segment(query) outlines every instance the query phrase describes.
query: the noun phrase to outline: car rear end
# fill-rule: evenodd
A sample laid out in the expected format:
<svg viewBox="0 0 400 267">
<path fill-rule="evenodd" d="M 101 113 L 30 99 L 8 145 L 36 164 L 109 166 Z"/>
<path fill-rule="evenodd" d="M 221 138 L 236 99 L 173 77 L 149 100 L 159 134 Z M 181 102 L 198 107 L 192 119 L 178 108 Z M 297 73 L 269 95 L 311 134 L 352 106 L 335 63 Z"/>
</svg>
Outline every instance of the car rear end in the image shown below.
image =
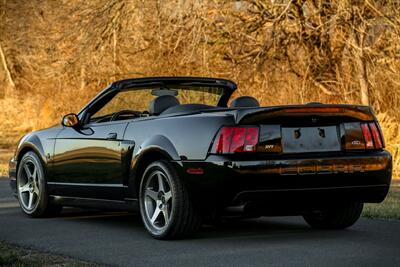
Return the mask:
<svg viewBox="0 0 400 267">
<path fill-rule="evenodd" d="M 384 200 L 390 186 L 392 167 L 391 154 L 384 149 L 385 145 L 380 127 L 371 109 L 365 106 L 335 105 L 302 105 L 238 110 L 235 115 L 235 125 L 222 126 L 216 134 L 211 146 L 206 162 L 192 162 L 184 164 L 187 170 L 199 170 L 189 175 L 193 180 L 201 173 L 203 184 L 214 183 L 217 189 L 214 200 L 222 207 L 245 205 L 249 208 L 253 205 L 259 209 L 261 204 L 264 212 L 287 214 L 292 208 L 294 213 L 329 203 L 352 201 L 363 203 L 368 202 L 380 202 Z M 210 200 L 213 193 L 209 192 Z"/>
</svg>

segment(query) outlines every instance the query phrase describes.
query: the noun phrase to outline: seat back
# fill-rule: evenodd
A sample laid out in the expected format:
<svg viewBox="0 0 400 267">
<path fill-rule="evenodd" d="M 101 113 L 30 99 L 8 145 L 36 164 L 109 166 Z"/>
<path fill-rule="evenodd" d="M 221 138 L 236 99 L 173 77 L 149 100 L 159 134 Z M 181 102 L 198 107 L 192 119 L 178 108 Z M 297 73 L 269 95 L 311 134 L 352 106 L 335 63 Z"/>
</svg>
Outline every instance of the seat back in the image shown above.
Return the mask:
<svg viewBox="0 0 400 267">
<path fill-rule="evenodd" d="M 164 111 L 165 110 L 173 106 L 179 105 L 180 104 L 178 99 L 174 96 L 170 95 L 161 95 L 163 96 L 159 96 L 151 101 L 149 105 L 149 113 L 152 115 L 158 115 Z"/>
<path fill-rule="evenodd" d="M 238 97 L 233 100 L 230 105 L 231 108 L 238 108 L 255 107 L 260 107 L 260 105 L 258 101 L 253 97 L 249 96 L 240 96 L 242 97 Z"/>
</svg>

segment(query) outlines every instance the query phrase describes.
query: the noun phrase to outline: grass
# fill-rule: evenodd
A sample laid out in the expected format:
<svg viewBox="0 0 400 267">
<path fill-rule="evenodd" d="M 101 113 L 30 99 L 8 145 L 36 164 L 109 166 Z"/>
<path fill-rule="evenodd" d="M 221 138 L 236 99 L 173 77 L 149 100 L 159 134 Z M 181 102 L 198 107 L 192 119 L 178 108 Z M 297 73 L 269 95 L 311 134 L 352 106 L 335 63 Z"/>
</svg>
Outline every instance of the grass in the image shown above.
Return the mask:
<svg viewBox="0 0 400 267">
<path fill-rule="evenodd" d="M 397 184 L 392 186 L 386 198 L 382 203 L 378 204 L 365 204 L 362 216 L 375 219 L 395 219 L 400 220 L 400 185 Z"/>
<path fill-rule="evenodd" d="M 10 158 L 11 158 L 13 154 L 13 150 L 11 149 L 0 149 L 0 177 L 4 176 L 8 176 L 8 162 Z"/>
<path fill-rule="evenodd" d="M 61 266 L 65 267 L 74 266 L 99 266 L 99 265 L 78 260 L 67 257 L 51 254 L 40 252 L 34 250 L 22 248 L 17 246 L 8 244 L 0 240 L 0 266 L 17 267 L 28 267 L 42 266 L 46 267 L 55 266 Z"/>
<path fill-rule="evenodd" d="M 0 242 L 0 266 L 23 266 L 23 264 L 16 249 L 14 247 L 14 249 L 7 245 L 6 245 L 2 242 Z"/>
<path fill-rule="evenodd" d="M 15 129 L 10 130 L 9 125 L 7 126 L 9 127 L 0 127 L 0 177 L 4 176 L 8 176 L 8 163 L 14 152 L 17 146 L 18 140 L 23 136 L 25 132 L 16 131 Z"/>
</svg>

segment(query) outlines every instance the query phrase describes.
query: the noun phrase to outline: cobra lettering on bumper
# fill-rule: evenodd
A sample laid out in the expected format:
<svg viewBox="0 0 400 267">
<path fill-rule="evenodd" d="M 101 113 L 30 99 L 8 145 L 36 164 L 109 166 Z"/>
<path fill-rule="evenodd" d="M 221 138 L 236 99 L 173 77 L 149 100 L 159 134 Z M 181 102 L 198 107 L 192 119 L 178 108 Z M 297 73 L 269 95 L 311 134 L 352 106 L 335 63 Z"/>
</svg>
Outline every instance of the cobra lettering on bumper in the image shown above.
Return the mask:
<svg viewBox="0 0 400 267">
<path fill-rule="evenodd" d="M 319 165 L 299 166 L 281 167 L 280 170 L 280 174 L 283 175 L 295 175 L 308 174 L 306 175 L 313 174 L 324 174 L 345 173 L 349 173 L 364 172 L 365 170 L 365 166 L 361 165 L 345 164 L 333 164 L 331 165 Z"/>
</svg>

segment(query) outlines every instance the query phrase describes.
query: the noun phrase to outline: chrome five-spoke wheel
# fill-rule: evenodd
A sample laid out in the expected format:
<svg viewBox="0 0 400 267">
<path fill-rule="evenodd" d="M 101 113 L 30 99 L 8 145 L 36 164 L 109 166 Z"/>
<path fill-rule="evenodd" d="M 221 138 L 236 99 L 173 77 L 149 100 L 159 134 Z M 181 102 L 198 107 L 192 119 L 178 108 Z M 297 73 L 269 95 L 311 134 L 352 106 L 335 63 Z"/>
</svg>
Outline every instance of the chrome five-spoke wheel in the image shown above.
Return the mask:
<svg viewBox="0 0 400 267">
<path fill-rule="evenodd" d="M 42 174 L 36 161 L 36 160 L 28 158 L 22 164 L 22 170 L 19 175 L 18 180 L 18 192 L 20 203 L 27 212 L 34 210 L 37 206 L 40 200 L 41 195 L 40 192 L 42 177 L 40 177 Z"/>
<path fill-rule="evenodd" d="M 158 239 L 173 239 L 183 237 L 195 232 L 201 226 L 201 219 L 200 214 L 193 204 L 189 196 L 189 192 L 179 176 L 173 164 L 165 160 L 160 160 L 149 164 L 143 174 L 140 185 L 139 196 L 140 211 L 142 219 L 147 230 L 152 236 Z"/>
<path fill-rule="evenodd" d="M 168 178 L 160 171 L 154 171 L 149 177 L 146 183 L 145 190 L 145 198 L 144 203 L 145 207 L 146 215 L 153 227 L 160 230 L 168 226 L 170 220 L 172 203 L 173 199 L 172 196 L 171 187 Z"/>
<path fill-rule="evenodd" d="M 61 211 L 62 207 L 61 205 L 56 205 L 50 202 L 47 191 L 45 174 L 41 160 L 32 150 L 23 155 L 19 163 L 17 174 L 17 194 L 22 211 L 27 215 L 31 217 L 39 217 L 56 215 Z"/>
</svg>

